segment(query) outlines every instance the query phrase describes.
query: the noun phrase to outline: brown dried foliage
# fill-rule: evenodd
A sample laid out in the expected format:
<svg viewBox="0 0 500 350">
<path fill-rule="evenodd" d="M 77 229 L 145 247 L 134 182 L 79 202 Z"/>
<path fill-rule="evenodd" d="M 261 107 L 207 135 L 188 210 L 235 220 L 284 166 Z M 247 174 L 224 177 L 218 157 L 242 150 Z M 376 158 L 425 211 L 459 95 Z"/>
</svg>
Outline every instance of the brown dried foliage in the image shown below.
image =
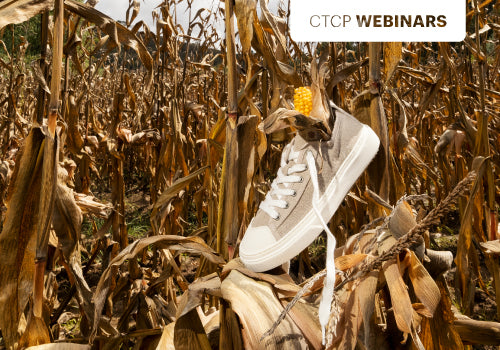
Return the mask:
<svg viewBox="0 0 500 350">
<path fill-rule="evenodd" d="M 278 269 L 265 274 L 248 271 L 237 259 L 239 241 L 278 168 L 281 149 L 296 133 L 313 131 L 324 137 L 329 133 L 327 98 L 371 126 L 381 138 L 381 150 L 364 176 L 359 179 L 329 224 L 340 245 L 335 254 L 339 273 L 328 335 L 328 348 L 435 349 L 459 349 L 470 343 L 499 344 L 500 291 L 498 239 L 500 149 L 500 26 L 497 2 L 468 0 L 467 35 L 462 43 L 295 43 L 289 36 L 283 5 L 273 14 L 265 0 L 228 2 L 195 12 L 191 0 L 185 13 L 179 13 L 174 1 L 164 1 L 154 13 L 155 29 L 136 21 L 141 1 L 130 0 L 124 26 L 91 7 L 93 2 L 64 1 L 64 22 L 52 20 L 53 1 L 3 1 L 0 7 L 0 27 L 13 26 L 40 13 L 41 56 L 26 57 L 27 41 L 6 47 L 4 29 L 0 29 L 0 208 L 0 350 L 28 347 L 73 349 L 134 347 L 138 349 L 201 348 L 321 348 L 321 332 L 315 314 L 324 275 L 321 252 L 323 237 L 294 261 L 289 274 Z M 304 85 L 313 86 L 315 120 L 292 111 L 293 88 Z M 486 322 L 470 319 L 478 286 L 497 303 L 497 315 Z M 142 238 L 132 234 L 137 218 L 130 216 L 133 197 L 141 199 L 147 218 Z M 458 235 L 458 245 L 454 256 L 439 246 L 437 231 L 441 236 Z M 226 20 L 227 41 L 213 23 Z M 183 29 L 177 22 L 179 16 L 188 16 L 189 27 Z M 448 272 L 454 259 L 456 266 L 454 275 Z M 238 34 L 231 20 L 236 17 Z"/>
</svg>

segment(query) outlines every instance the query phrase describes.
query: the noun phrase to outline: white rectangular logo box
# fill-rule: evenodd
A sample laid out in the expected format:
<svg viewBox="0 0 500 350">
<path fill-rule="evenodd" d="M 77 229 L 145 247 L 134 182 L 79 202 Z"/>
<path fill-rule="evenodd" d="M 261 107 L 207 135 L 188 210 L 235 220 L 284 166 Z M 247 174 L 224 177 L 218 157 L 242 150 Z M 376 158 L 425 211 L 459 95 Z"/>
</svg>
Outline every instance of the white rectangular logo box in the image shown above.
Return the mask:
<svg viewBox="0 0 500 350">
<path fill-rule="evenodd" d="M 438 41 L 455 42 L 464 40 L 466 29 L 466 2 L 454 0 L 381 0 L 377 1 L 363 0 L 290 0 L 290 31 L 292 39 L 296 41 L 328 41 L 332 42 L 353 41 L 388 41 L 392 42 L 429 41 Z"/>
</svg>

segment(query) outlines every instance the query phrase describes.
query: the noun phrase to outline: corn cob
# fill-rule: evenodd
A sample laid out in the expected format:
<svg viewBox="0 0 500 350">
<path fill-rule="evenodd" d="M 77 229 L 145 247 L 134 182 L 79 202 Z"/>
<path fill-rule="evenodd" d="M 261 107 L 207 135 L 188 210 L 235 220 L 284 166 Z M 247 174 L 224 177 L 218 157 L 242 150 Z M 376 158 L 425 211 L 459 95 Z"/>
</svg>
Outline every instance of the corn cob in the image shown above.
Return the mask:
<svg viewBox="0 0 500 350">
<path fill-rule="evenodd" d="M 308 116 L 312 109 L 312 96 L 311 89 L 308 87 L 299 87 L 294 90 L 294 102 L 295 110 L 306 116 Z"/>
</svg>

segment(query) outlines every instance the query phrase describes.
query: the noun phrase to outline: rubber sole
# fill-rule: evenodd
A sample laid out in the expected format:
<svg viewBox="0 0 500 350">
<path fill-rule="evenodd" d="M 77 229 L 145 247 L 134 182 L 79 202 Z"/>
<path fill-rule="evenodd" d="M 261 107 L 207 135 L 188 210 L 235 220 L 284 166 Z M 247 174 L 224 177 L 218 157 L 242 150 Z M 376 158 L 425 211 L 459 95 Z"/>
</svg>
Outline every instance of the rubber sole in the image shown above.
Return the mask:
<svg viewBox="0 0 500 350">
<path fill-rule="evenodd" d="M 318 204 L 318 208 L 321 212 L 322 216 L 328 221 L 334 214 L 353 185 L 369 164 L 376 154 L 378 150 L 380 141 L 376 134 L 370 127 L 363 125 L 357 142 L 337 172 L 334 178 L 320 198 Z M 288 261 L 297 255 L 314 241 L 319 234 L 324 230 L 315 212 L 311 210 L 304 217 L 291 231 L 274 243 L 270 245 L 257 254 L 247 255 L 240 251 L 240 256 L 244 264 L 250 269 L 257 272 L 266 271 L 276 267 Z"/>
</svg>

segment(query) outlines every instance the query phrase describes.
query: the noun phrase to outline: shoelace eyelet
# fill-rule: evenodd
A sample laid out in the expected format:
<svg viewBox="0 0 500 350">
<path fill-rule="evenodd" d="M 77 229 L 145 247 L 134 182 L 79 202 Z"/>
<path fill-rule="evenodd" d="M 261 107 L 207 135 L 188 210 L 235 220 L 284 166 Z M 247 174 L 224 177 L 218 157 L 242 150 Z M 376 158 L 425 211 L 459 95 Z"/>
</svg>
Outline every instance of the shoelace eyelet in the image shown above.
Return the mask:
<svg viewBox="0 0 500 350">
<path fill-rule="evenodd" d="M 278 215 L 277 216 L 272 218 L 276 221 L 278 221 L 280 218 L 280 214 L 276 214 Z"/>
<path fill-rule="evenodd" d="M 299 182 L 300 183 L 302 183 L 304 180 L 305 179 L 301 176 L 300 175 Z"/>
<path fill-rule="evenodd" d="M 287 201 L 283 209 L 288 209 L 289 208 L 289 204 Z"/>
<path fill-rule="evenodd" d="M 294 197 L 297 195 L 297 191 L 295 189 L 291 195 Z"/>
</svg>

